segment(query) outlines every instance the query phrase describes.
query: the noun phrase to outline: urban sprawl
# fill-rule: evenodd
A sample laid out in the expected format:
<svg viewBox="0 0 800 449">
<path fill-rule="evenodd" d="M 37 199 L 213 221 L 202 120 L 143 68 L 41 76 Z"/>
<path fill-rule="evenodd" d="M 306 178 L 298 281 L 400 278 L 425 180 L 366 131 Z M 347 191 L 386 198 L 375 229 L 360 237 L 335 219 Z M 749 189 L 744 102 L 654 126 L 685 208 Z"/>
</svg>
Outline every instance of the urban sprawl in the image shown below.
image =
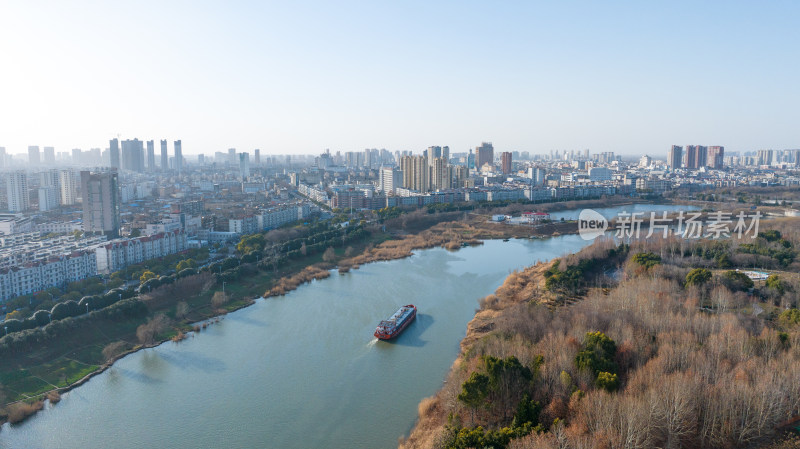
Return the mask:
<svg viewBox="0 0 800 449">
<path fill-rule="evenodd" d="M 611 152 L 553 151 L 545 155 L 516 151 L 495 152 L 492 143 L 484 143 L 466 152 L 450 152 L 449 146 L 432 146 L 420 153 L 372 149 L 333 153 L 327 150 L 318 156 L 272 155 L 230 149 L 210 155 L 183 155 L 181 140 L 173 141 L 171 154 L 167 140 L 161 140 L 157 156 L 155 141 L 112 139 L 108 148 L 57 152 L 51 147 L 30 146 L 26 155 L 10 155 L 0 146 L 0 212 L 0 242 L 0 302 L 96 276 L 107 276 L 126 267 L 194 248 L 212 245 L 222 247 L 246 235 L 305 220 L 311 216 L 327 218 L 334 212 L 353 212 L 398 207 L 422 207 L 437 203 L 488 202 L 549 202 L 617 196 L 657 196 L 675 192 L 691 193 L 719 187 L 799 185 L 800 150 L 764 150 L 726 154 L 723 146 L 671 146 L 664 161 L 646 155 L 637 160 L 627 160 Z"/>
</svg>

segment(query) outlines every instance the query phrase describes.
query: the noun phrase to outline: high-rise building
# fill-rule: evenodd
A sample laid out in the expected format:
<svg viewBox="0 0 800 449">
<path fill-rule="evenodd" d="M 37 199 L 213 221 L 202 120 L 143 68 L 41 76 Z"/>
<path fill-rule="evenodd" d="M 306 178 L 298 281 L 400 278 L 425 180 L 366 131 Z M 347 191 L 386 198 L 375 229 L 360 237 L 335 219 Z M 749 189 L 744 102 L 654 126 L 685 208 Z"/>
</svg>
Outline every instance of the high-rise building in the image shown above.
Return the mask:
<svg viewBox="0 0 800 449">
<path fill-rule="evenodd" d="M 239 154 L 239 168 L 240 176 L 242 180 L 246 180 L 250 175 L 250 170 L 249 153 L 244 152 Z"/>
<path fill-rule="evenodd" d="M 254 152 L 254 163 L 256 166 L 260 166 L 261 163 L 260 158 L 260 149 L 255 149 Z"/>
<path fill-rule="evenodd" d="M 54 187 L 58 188 L 60 185 L 60 181 L 58 171 L 59 170 L 53 169 L 39 173 L 40 183 L 40 187 Z"/>
<path fill-rule="evenodd" d="M 233 165 L 237 164 L 238 160 L 236 154 L 236 149 L 234 148 L 229 148 L 228 151 L 228 164 Z"/>
<path fill-rule="evenodd" d="M 38 190 L 38 201 L 39 211 L 48 211 L 57 208 L 59 204 L 59 189 L 54 186 L 41 186 Z"/>
<path fill-rule="evenodd" d="M 83 228 L 85 232 L 102 232 L 113 238 L 119 235 L 119 193 L 118 176 L 116 172 L 107 172 L 95 173 L 87 171 L 81 171 L 81 181 L 83 201 Z"/>
<path fill-rule="evenodd" d="M 154 144 L 154 140 L 150 140 L 146 142 L 146 151 L 147 169 L 152 172 L 156 169 L 155 162 Z"/>
<path fill-rule="evenodd" d="M 38 146 L 28 146 L 28 152 L 29 164 L 32 166 L 36 166 L 40 165 L 40 151 Z"/>
<path fill-rule="evenodd" d="M 55 152 L 54 147 L 48 146 L 44 147 L 43 148 L 44 164 L 50 165 L 54 165 L 55 163 Z"/>
<path fill-rule="evenodd" d="M 71 152 L 72 159 L 72 163 L 77 165 L 83 163 L 83 158 L 81 149 L 72 149 Z"/>
<path fill-rule="evenodd" d="M 510 174 L 512 171 L 512 153 L 508 152 L 501 152 L 501 162 L 502 172 L 505 174 Z"/>
<path fill-rule="evenodd" d="M 110 166 L 114 168 L 121 168 L 120 159 L 120 155 L 119 140 L 115 138 L 115 139 L 110 140 L 109 144 L 109 148 Z"/>
<path fill-rule="evenodd" d="M 431 169 L 431 178 L 430 185 L 433 190 L 440 190 L 450 188 L 450 180 L 448 176 L 447 166 L 448 166 L 446 159 L 442 157 L 434 157 L 430 163 Z"/>
<path fill-rule="evenodd" d="M 1 168 L 5 167 L 6 151 L 5 147 L 0 147 L 0 168 Z"/>
<path fill-rule="evenodd" d="M 718 169 L 722 169 L 724 162 L 724 146 L 709 146 L 708 149 L 708 164 L 711 168 Z"/>
<path fill-rule="evenodd" d="M 379 174 L 379 182 L 380 190 L 384 192 L 385 195 L 394 195 L 396 188 L 403 187 L 403 172 L 393 167 L 381 167 Z"/>
<path fill-rule="evenodd" d="M 15 171 L 17 172 L 8 173 L 6 178 L 7 190 L 7 196 L 8 208 L 10 212 L 20 212 L 28 210 L 30 207 L 30 202 L 28 189 L 27 174 L 23 171 Z"/>
<path fill-rule="evenodd" d="M 108 153 L 111 167 L 116 168 L 122 168 L 122 165 L 120 165 L 119 154 L 119 139 L 111 139 L 108 143 Z"/>
<path fill-rule="evenodd" d="M 403 173 L 403 187 L 409 189 L 421 192 L 428 192 L 430 184 L 430 168 L 427 162 L 427 158 L 423 156 L 403 156 L 400 161 L 401 169 Z"/>
<path fill-rule="evenodd" d="M 667 164 L 672 171 L 681 167 L 683 148 L 682 146 L 672 145 L 668 155 Z"/>
<path fill-rule="evenodd" d="M 761 166 L 765 165 L 770 167 L 774 161 L 774 150 L 758 150 L 757 156 L 758 158 L 758 165 Z"/>
<path fill-rule="evenodd" d="M 160 157 L 161 155 L 161 171 L 169 171 L 169 161 L 167 144 L 167 140 L 160 140 L 161 152 Z"/>
<path fill-rule="evenodd" d="M 450 184 L 449 188 L 458 188 L 463 187 L 464 180 L 468 178 L 469 174 L 469 170 L 466 166 L 460 165 L 449 165 L 447 171 L 448 172 L 447 176 L 449 180 Z"/>
<path fill-rule="evenodd" d="M 706 146 L 697 145 L 696 147 L 694 167 L 698 169 L 708 166 L 708 147 Z"/>
<path fill-rule="evenodd" d="M 123 169 L 138 172 L 144 172 L 144 149 L 143 142 L 136 139 L 131 140 L 126 140 L 122 141 L 122 147 L 121 160 Z"/>
<path fill-rule="evenodd" d="M 65 169 L 59 171 L 60 199 L 62 205 L 73 205 L 77 203 L 77 184 L 75 175 L 73 171 Z"/>
<path fill-rule="evenodd" d="M 687 145 L 683 163 L 684 167 L 688 169 L 697 169 L 696 163 L 697 161 L 697 147 L 694 145 Z"/>
<path fill-rule="evenodd" d="M 182 173 L 183 161 L 181 140 L 175 140 L 174 143 L 174 159 L 175 169 L 179 176 Z"/>
<path fill-rule="evenodd" d="M 475 166 L 476 170 L 480 171 L 484 164 L 488 164 L 491 166 L 493 165 L 494 157 L 493 147 L 491 143 L 482 142 L 482 144 L 475 149 Z"/>
</svg>

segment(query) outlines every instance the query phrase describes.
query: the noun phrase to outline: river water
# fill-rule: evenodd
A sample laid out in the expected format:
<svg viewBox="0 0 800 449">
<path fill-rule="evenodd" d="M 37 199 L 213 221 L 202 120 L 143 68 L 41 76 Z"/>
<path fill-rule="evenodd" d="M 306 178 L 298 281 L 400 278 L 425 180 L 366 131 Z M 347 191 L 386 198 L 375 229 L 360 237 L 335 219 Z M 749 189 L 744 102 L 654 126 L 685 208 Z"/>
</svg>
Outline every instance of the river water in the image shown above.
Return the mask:
<svg viewBox="0 0 800 449">
<path fill-rule="evenodd" d="M 228 314 L 220 323 L 180 343 L 169 342 L 125 357 L 81 387 L 64 394 L 61 402 L 46 409 L 18 426 L 5 425 L 0 432 L 0 448 L 131 448 L 154 447 L 185 448 L 391 448 L 414 426 L 419 400 L 436 393 L 457 354 L 469 320 L 474 316 L 478 299 L 493 292 L 512 270 L 575 252 L 588 243 L 575 234 L 539 240 L 486 241 L 484 245 L 451 252 L 441 249 L 424 250 L 402 260 L 365 264 L 361 269 L 304 285 L 283 297 L 260 300 L 253 306 Z M 377 323 L 408 302 L 418 306 L 418 318 L 393 342 L 378 341 L 371 335 Z M 648 206 L 658 211 L 666 209 L 662 206 Z"/>
</svg>

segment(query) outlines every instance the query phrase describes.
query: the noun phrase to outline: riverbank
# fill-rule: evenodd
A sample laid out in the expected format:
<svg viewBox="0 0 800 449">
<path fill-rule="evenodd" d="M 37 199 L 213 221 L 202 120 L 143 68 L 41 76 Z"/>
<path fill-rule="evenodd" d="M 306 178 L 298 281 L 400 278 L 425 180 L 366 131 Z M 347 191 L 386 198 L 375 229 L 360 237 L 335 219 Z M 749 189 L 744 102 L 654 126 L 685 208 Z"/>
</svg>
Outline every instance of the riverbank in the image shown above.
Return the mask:
<svg viewBox="0 0 800 449">
<path fill-rule="evenodd" d="M 170 328 L 154 337 L 153 344 L 159 344 L 180 334 L 192 331 L 193 323 L 253 304 L 253 297 L 279 295 L 315 278 L 329 275 L 329 271 L 337 266 L 346 271 L 372 261 L 397 259 L 410 256 L 413 250 L 441 246 L 454 250 L 466 245 L 479 244 L 481 239 L 504 238 L 527 235 L 554 235 L 575 232 L 575 223 L 554 223 L 551 228 L 534 229 L 487 222 L 488 215 L 472 214 L 431 214 L 425 219 L 436 221 L 434 225 L 412 234 L 400 232 L 383 233 L 377 225 L 372 228 L 368 237 L 349 248 L 337 248 L 333 260 L 325 261 L 320 253 L 289 261 L 274 271 L 263 272 L 253 269 L 252 273 L 226 285 L 229 302 L 219 307 L 211 305 L 211 298 L 219 290 L 207 287 L 207 280 L 191 278 L 187 289 L 178 285 L 161 295 L 148 296 L 145 300 L 149 317 L 159 314 L 166 314 L 173 322 Z M 141 317 L 115 322 L 93 322 L 88 326 L 79 326 L 73 335 L 55 345 L 41 348 L 8 360 L 11 374 L 2 376 L 5 391 L 17 396 L 13 402 L 23 401 L 35 404 L 54 391 L 66 391 L 85 381 L 110 366 L 102 351 L 108 344 L 121 342 L 127 351 L 141 348 L 137 339 L 137 328 L 145 322 Z M 178 318 L 177 305 L 178 301 L 186 303 L 188 310 Z M 583 207 L 599 207 L 606 202 L 588 201 Z M 271 290 L 284 281 L 289 282 L 281 290 Z"/>
</svg>

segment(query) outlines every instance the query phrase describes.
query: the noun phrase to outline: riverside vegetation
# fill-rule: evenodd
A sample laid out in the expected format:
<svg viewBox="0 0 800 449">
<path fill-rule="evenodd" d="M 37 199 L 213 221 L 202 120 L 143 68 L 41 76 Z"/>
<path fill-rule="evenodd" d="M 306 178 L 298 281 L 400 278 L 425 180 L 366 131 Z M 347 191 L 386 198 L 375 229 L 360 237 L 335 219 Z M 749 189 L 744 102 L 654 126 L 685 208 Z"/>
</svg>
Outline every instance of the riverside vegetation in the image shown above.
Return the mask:
<svg viewBox="0 0 800 449">
<path fill-rule="evenodd" d="M 470 208 L 469 215 L 462 210 L 443 211 L 436 207 L 420 210 L 391 210 L 387 217 L 377 213 L 378 223 L 367 224 L 364 220 L 351 220 L 348 227 L 339 225 L 341 214 L 328 222 L 292 226 L 243 237 L 236 247 L 236 256 L 212 263 L 202 260 L 208 256 L 195 250 L 142 264 L 112 275 L 108 283 L 115 288 L 103 294 L 102 282 L 88 280 L 65 295 L 47 296 L 53 305 L 49 313 L 42 308 L 49 304 L 43 297 L 37 299 L 40 309 L 24 320 L 10 320 L 9 332 L 0 339 L 0 355 L 4 361 L 0 374 L 0 421 L 18 422 L 42 407 L 42 401 L 49 398 L 53 404 L 56 394 L 77 386 L 127 353 L 168 340 L 180 341 L 193 331 L 201 331 L 212 317 L 252 304 L 254 297 L 281 295 L 303 283 L 331 275 L 329 270 L 338 264 L 342 273 L 371 261 L 407 257 L 412 250 L 437 246 L 455 249 L 465 245 L 481 243 L 478 239 L 530 235 L 533 230 L 486 223 L 488 213 L 529 210 L 538 206 L 510 203 L 501 210 Z M 555 223 L 533 231 L 544 235 L 576 231 L 574 223 Z M 545 205 L 546 210 L 582 206 L 597 207 L 609 205 L 609 201 L 587 201 Z M 123 279 L 139 279 L 138 288 L 122 288 Z M 19 302 L 34 303 L 33 299 L 21 298 Z M 221 293 L 224 282 L 226 295 Z"/>
<path fill-rule="evenodd" d="M 800 286 L 798 254 L 800 219 L 776 219 L 762 222 L 762 231 L 756 240 L 689 240 L 678 238 L 639 240 L 621 244 L 602 239 L 574 255 L 512 273 L 494 295 L 484 298 L 462 344 L 462 351 L 440 392 L 419 404 L 419 420 L 410 436 L 400 442 L 400 448 L 611 448 L 694 447 L 717 448 L 769 446 L 775 448 L 796 447 L 796 439 L 783 433 L 782 426 L 800 415 Z M 773 273 L 766 281 L 753 281 L 739 270 L 757 266 Z"/>
</svg>

